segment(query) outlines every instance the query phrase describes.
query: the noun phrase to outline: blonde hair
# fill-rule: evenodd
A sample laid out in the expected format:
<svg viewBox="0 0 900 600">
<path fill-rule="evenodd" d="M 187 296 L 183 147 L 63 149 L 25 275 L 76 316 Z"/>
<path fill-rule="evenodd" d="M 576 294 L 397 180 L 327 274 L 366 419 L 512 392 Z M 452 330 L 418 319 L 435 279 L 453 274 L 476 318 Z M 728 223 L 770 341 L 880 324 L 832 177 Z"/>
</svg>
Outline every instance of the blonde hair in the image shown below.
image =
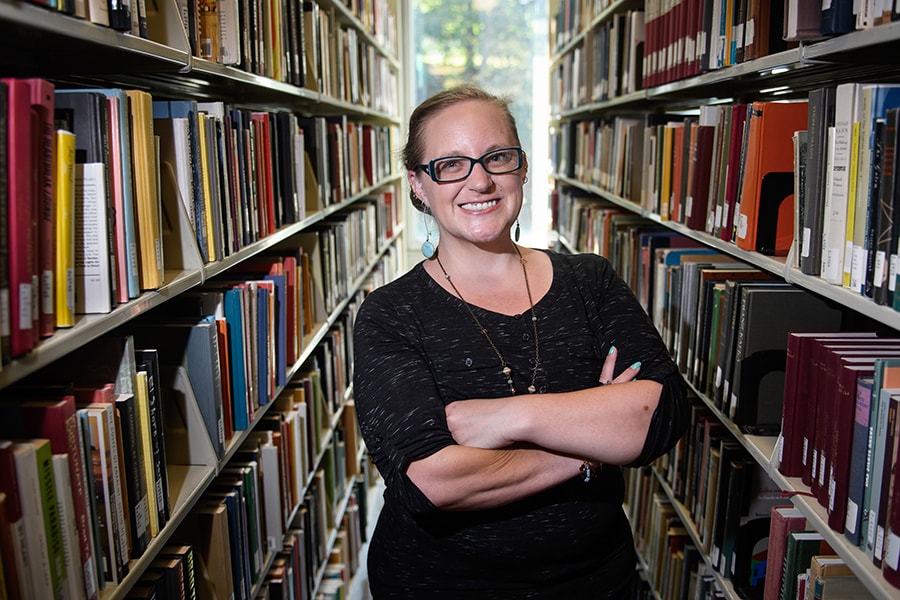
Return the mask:
<svg viewBox="0 0 900 600">
<path fill-rule="evenodd" d="M 408 134 L 407 143 L 401 151 L 401 158 L 404 166 L 407 171 L 415 170 L 423 161 L 425 142 L 424 129 L 428 121 L 437 114 L 448 107 L 467 101 L 477 101 L 484 102 L 499 109 L 505 117 L 516 140 L 516 144 L 520 144 L 515 119 L 510 110 L 510 100 L 490 93 L 473 84 L 462 84 L 436 93 L 417 106 L 411 114 L 408 125 Z M 421 212 L 428 212 L 427 208 L 411 189 L 410 199 L 414 207 Z"/>
</svg>

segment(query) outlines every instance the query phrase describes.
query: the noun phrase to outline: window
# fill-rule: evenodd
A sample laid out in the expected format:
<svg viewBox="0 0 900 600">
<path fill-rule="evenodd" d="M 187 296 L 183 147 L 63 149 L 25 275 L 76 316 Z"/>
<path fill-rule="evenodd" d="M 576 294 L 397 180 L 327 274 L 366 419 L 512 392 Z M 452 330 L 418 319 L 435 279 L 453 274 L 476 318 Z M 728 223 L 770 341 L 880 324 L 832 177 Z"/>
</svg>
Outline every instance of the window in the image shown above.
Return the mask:
<svg viewBox="0 0 900 600">
<path fill-rule="evenodd" d="M 409 19 L 409 61 L 406 70 L 410 78 L 407 85 L 410 109 L 437 91 L 461 83 L 474 83 L 493 93 L 512 99 L 511 109 L 516 119 L 522 146 L 528 155 L 529 175 L 524 192 L 525 201 L 520 215 L 521 243 L 536 247 L 547 247 L 550 220 L 547 202 L 549 158 L 548 143 L 549 103 L 548 80 L 547 2 L 539 0 L 411 0 Z M 426 236 L 422 217 L 412 208 L 407 224 L 411 248 L 417 249 Z"/>
</svg>

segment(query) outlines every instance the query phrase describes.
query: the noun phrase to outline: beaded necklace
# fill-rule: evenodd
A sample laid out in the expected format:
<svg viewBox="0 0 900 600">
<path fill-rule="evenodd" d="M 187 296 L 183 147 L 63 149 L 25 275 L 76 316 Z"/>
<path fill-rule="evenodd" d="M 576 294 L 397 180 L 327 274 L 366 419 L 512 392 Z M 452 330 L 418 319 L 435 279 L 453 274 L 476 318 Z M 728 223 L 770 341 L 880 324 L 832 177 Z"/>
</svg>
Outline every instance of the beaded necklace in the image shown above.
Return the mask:
<svg viewBox="0 0 900 600">
<path fill-rule="evenodd" d="M 439 253 L 435 253 L 436 260 L 444 276 L 456 295 L 468 311 L 472 319 L 499 359 L 502 367 L 501 372 L 506 381 L 512 395 L 517 394 L 512 379 L 512 371 L 499 349 L 489 335 L 488 330 L 483 326 L 469 303 L 464 299 L 441 262 Z M 540 361 L 537 322 L 526 266 L 526 262 L 517 245 L 513 245 L 521 263 L 530 306 L 535 352 L 534 366 L 531 377 L 531 383 L 527 389 L 529 393 L 536 393 L 535 383 Z"/>
</svg>

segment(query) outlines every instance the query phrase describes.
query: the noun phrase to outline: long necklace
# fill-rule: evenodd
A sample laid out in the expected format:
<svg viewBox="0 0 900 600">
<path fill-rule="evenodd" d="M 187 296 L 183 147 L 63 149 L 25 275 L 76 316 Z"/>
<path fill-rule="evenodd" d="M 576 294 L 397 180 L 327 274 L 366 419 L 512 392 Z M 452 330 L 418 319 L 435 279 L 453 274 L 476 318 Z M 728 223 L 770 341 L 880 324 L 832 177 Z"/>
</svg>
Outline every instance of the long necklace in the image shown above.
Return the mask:
<svg viewBox="0 0 900 600">
<path fill-rule="evenodd" d="M 512 371 L 502 354 L 490 336 L 487 329 L 483 326 L 469 303 L 464 298 L 456 287 L 441 261 L 438 252 L 436 258 L 441 271 L 456 295 L 468 311 L 472 319 L 499 359 L 502 367 L 501 372 L 510 390 L 511 394 L 515 395 L 516 391 L 512 379 Z M 536 393 L 535 383 L 540 361 L 537 321 L 526 266 L 526 261 L 517 246 L 513 245 L 521 263 L 530 307 L 535 353 L 534 366 L 531 377 L 531 383 L 527 389 L 529 393 Z"/>
</svg>

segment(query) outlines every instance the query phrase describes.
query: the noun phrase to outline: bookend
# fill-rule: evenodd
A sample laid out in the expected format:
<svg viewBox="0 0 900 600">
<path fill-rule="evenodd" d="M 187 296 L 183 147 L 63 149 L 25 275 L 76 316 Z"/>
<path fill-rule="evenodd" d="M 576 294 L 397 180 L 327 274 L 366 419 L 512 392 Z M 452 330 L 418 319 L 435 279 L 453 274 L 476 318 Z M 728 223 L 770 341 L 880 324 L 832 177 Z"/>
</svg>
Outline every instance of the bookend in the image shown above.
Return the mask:
<svg viewBox="0 0 900 600">
<path fill-rule="evenodd" d="M 762 254 L 772 256 L 786 255 L 793 236 L 793 199 L 794 189 L 793 172 L 772 172 L 763 176 L 760 186 L 760 194 L 756 240 L 756 251 Z"/>
<path fill-rule="evenodd" d="M 193 227 L 184 205 L 177 183 L 172 165 L 164 162 L 160 167 L 161 222 L 164 254 L 166 267 L 178 269 L 202 272 L 203 264 Z"/>
<path fill-rule="evenodd" d="M 166 456 L 169 464 L 184 465 L 198 465 L 216 467 L 218 460 L 208 433 L 185 368 L 181 366 L 160 365 L 165 421 Z"/>
<path fill-rule="evenodd" d="M 184 23 L 182 19 L 180 10 L 175 0 L 148 0 L 146 8 L 147 14 L 147 25 L 149 38 L 153 41 L 185 53 L 187 63 L 178 71 L 185 73 L 191 70 L 193 56 Z"/>
<path fill-rule="evenodd" d="M 732 398 L 732 417 L 735 423 L 744 430 L 751 429 L 753 434 L 773 433 L 780 430 L 783 395 L 776 392 L 779 388 L 783 390 L 785 366 L 787 354 L 786 349 L 773 349 L 756 352 L 741 361 L 741 377 L 737 399 Z"/>
</svg>

